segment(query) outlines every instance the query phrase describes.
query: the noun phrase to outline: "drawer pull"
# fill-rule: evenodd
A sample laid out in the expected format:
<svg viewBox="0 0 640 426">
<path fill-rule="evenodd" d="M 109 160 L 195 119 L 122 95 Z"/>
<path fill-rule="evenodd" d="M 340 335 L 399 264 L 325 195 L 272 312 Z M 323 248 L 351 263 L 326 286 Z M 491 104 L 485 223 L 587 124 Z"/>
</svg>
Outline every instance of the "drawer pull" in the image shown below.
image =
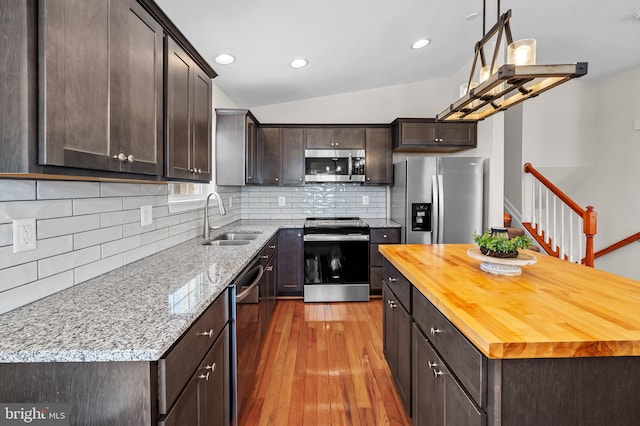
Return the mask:
<svg viewBox="0 0 640 426">
<path fill-rule="evenodd" d="M 211 370 L 211 373 L 215 373 L 216 367 L 216 363 L 211 364 L 213 365 L 209 365 L 205 366 L 206 371 L 207 370 Z M 209 374 L 208 372 L 207 374 Z"/>
<path fill-rule="evenodd" d="M 202 336 L 206 336 L 211 338 L 213 335 L 213 331 L 215 330 L 211 329 L 208 332 L 204 331 L 206 332 L 202 332 L 198 335 Z"/>
<path fill-rule="evenodd" d="M 276 247 L 276 245 L 269 245 L 270 250 L 271 249 L 275 249 Z"/>
<path fill-rule="evenodd" d="M 434 335 L 442 332 L 443 331 L 437 328 L 431 327 L 430 331 L 431 335 Z"/>
<path fill-rule="evenodd" d="M 389 304 L 392 309 L 395 308 L 397 308 L 397 303 L 396 305 L 395 301 L 390 301 L 390 303 Z"/>
<path fill-rule="evenodd" d="M 271 271 L 273 270 L 273 266 L 269 266 L 265 268 L 265 271 Z"/>
<path fill-rule="evenodd" d="M 428 367 L 431 369 L 433 369 L 438 366 L 438 364 L 434 362 L 428 361 Z"/>
<path fill-rule="evenodd" d="M 200 379 L 203 379 L 207 381 L 209 380 L 210 372 L 205 373 L 207 374 L 201 374 L 197 377 Z"/>
<path fill-rule="evenodd" d="M 445 374 L 441 371 L 433 369 L 435 370 L 433 370 L 434 374 L 434 376 L 437 380 L 438 376 Z"/>
<path fill-rule="evenodd" d="M 397 278 L 389 277 L 388 276 L 388 281 L 394 283 L 392 282 L 396 282 L 397 280 Z"/>
<path fill-rule="evenodd" d="M 388 238 L 387 234 L 383 234 L 383 238 L 386 238 L 384 239 Z"/>
<path fill-rule="evenodd" d="M 270 257 L 267 255 L 261 255 L 260 258 L 263 259 L 267 259 Z"/>
</svg>

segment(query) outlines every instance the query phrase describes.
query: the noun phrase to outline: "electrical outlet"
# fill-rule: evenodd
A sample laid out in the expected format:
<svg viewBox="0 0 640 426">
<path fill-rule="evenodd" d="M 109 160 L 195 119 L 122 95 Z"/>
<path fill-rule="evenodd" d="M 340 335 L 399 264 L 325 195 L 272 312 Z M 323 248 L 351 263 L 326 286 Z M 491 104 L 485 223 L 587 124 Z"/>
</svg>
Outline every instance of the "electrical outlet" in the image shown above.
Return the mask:
<svg viewBox="0 0 640 426">
<path fill-rule="evenodd" d="M 362 205 L 369 205 L 369 196 L 365 195 L 363 196 L 362 197 Z"/>
<path fill-rule="evenodd" d="M 140 211 L 141 215 L 140 218 L 141 222 L 141 226 L 150 226 L 152 223 L 152 206 L 150 205 L 145 205 L 140 207 Z"/>
<path fill-rule="evenodd" d="M 279 196 L 278 199 L 278 204 L 280 207 L 284 207 L 286 204 L 286 200 L 285 196 Z"/>
<path fill-rule="evenodd" d="M 35 218 L 29 218 L 25 219 L 19 219 L 13 220 L 13 252 L 16 253 L 36 249 L 37 245 L 36 240 L 36 225 Z"/>
</svg>

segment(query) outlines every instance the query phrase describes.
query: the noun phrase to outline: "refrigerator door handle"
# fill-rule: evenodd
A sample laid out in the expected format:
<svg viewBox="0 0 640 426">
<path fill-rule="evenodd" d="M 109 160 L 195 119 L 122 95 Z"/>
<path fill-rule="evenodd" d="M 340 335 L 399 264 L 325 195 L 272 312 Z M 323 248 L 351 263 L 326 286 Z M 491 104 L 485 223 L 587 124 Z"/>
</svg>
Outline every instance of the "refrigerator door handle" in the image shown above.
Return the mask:
<svg viewBox="0 0 640 426">
<path fill-rule="evenodd" d="M 432 237 L 431 244 L 438 244 L 439 232 L 439 203 L 438 180 L 438 175 L 432 175 L 432 232 Z"/>
<path fill-rule="evenodd" d="M 444 203 L 443 180 L 443 175 L 437 175 L 438 189 L 437 193 L 439 198 L 438 203 L 438 212 L 437 216 L 438 220 L 438 224 L 437 226 L 438 230 L 437 243 L 441 245 L 444 241 Z"/>
</svg>

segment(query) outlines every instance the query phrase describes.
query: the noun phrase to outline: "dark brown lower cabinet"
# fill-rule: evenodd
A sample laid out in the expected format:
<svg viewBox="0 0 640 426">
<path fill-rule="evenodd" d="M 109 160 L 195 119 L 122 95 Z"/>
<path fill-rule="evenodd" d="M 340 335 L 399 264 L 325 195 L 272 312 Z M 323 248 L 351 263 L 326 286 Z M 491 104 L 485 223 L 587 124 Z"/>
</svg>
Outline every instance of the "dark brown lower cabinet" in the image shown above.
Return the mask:
<svg viewBox="0 0 640 426">
<path fill-rule="evenodd" d="M 382 290 L 383 270 L 382 272 L 383 259 L 378 249 L 379 244 L 400 244 L 400 228 L 372 228 L 370 231 L 370 241 L 369 248 L 370 252 L 369 256 L 370 272 L 370 295 L 382 295 Z"/>
<path fill-rule="evenodd" d="M 409 313 L 395 295 L 385 283 L 382 290 L 383 298 L 383 351 L 395 381 L 407 413 L 411 414 L 411 383 L 412 379 L 411 362 L 411 327 L 412 321 L 410 313 Z"/>
<path fill-rule="evenodd" d="M 444 362 L 438 355 L 433 347 L 415 323 L 413 329 L 413 369 L 414 373 L 412 394 L 413 398 L 413 426 L 420 426 L 440 425 L 445 426 L 486 426 L 486 414 L 475 405 L 455 379 Z"/>
<path fill-rule="evenodd" d="M 279 232 L 279 243 L 278 282 L 278 296 L 302 296 L 304 288 L 303 263 L 303 229 L 281 229 Z"/>
</svg>

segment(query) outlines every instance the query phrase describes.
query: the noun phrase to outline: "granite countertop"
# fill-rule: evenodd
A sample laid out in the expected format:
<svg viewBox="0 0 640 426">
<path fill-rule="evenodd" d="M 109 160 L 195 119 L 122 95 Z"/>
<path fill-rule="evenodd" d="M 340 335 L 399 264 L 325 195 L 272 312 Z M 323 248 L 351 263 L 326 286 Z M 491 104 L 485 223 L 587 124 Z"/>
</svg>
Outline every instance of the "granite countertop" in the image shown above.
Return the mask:
<svg viewBox="0 0 640 426">
<path fill-rule="evenodd" d="M 212 236 L 228 231 L 261 232 L 260 236 L 250 244 L 242 246 L 203 246 L 199 237 L 120 268 L 0 316 L 0 362 L 79 362 L 102 361 L 157 361 L 199 316 L 223 291 L 280 228 L 303 226 L 301 221 L 238 221 L 212 232 Z"/>
</svg>

